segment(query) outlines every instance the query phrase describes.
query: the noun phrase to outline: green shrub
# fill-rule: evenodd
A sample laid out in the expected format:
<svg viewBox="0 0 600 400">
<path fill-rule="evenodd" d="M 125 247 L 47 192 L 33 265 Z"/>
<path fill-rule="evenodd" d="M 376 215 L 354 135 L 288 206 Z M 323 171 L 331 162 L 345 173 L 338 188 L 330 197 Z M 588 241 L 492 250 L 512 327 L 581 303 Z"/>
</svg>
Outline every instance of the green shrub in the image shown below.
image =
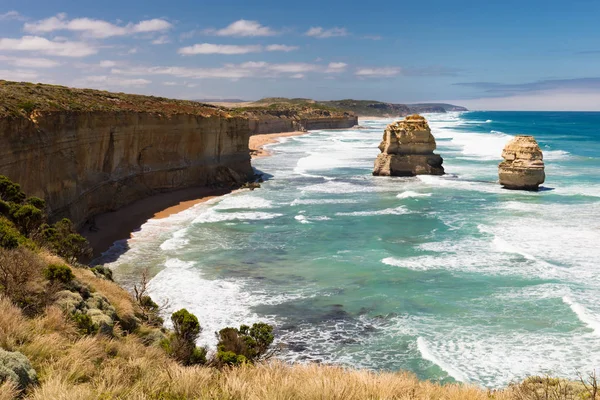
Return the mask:
<svg viewBox="0 0 600 400">
<path fill-rule="evenodd" d="M 228 365 L 237 366 L 248 362 L 245 356 L 237 354 L 231 351 L 223 351 L 219 350 L 217 353 L 217 358 L 221 364 Z"/>
<path fill-rule="evenodd" d="M 14 221 L 19 227 L 26 236 L 41 225 L 45 217 L 44 213 L 41 210 L 30 204 L 24 205 L 14 205 L 11 210 L 11 216 Z"/>
<path fill-rule="evenodd" d="M 41 210 L 44 210 L 46 207 L 46 203 L 44 200 L 37 197 L 29 197 L 28 199 L 27 197 L 26 203 L 31 205 Z"/>
<path fill-rule="evenodd" d="M 19 352 L 11 352 L 0 349 L 0 384 L 8 380 L 12 380 L 20 389 L 24 389 L 30 385 L 37 383 L 37 375 L 30 362 L 26 356 Z"/>
<path fill-rule="evenodd" d="M 59 282 L 64 284 L 68 284 L 74 279 L 74 275 L 70 267 L 66 265 L 60 264 L 50 264 L 44 271 L 45 278 L 53 282 Z"/>
<path fill-rule="evenodd" d="M 171 318 L 174 328 L 174 333 L 160 343 L 162 348 L 172 357 L 184 365 L 202 364 L 206 363 L 206 349 L 202 347 L 197 347 L 195 343 L 202 329 L 198 321 L 197 317 L 190 313 L 185 308 L 173 313 Z"/>
<path fill-rule="evenodd" d="M 102 277 L 108 280 L 113 281 L 113 277 L 112 270 L 108 267 L 103 266 L 99 265 L 101 266 L 96 266 L 90 269 L 97 276 Z"/>
<path fill-rule="evenodd" d="M 8 216 L 11 208 L 9 203 L 2 200 L 0 200 L 0 215 L 3 215 Z"/>
<path fill-rule="evenodd" d="M 11 222 L 4 218 L 0 217 L 0 247 L 7 249 L 13 249 L 18 247 L 21 242 L 25 239 L 21 234 L 14 226 Z"/>
<path fill-rule="evenodd" d="M 95 324 L 92 319 L 88 314 L 80 313 L 74 313 L 72 317 L 78 328 L 81 333 L 86 334 L 92 335 L 97 333 L 99 329 L 98 325 Z"/>
<path fill-rule="evenodd" d="M 24 111 L 25 113 L 30 114 L 35 110 L 37 106 L 34 102 L 30 101 L 26 101 L 19 104 L 18 107 Z"/>
<path fill-rule="evenodd" d="M 5 176 L 0 175 L 0 199 L 8 202 L 21 203 L 25 200 L 26 196 L 21 190 L 20 185 L 13 182 Z"/>
<path fill-rule="evenodd" d="M 77 233 L 71 221 L 65 218 L 51 226 L 46 224 L 40 227 L 42 240 L 44 244 L 57 254 L 65 259 L 69 262 L 74 262 L 83 258 L 91 256 L 92 252 L 88 242 L 85 238 Z"/>
<path fill-rule="evenodd" d="M 174 327 L 175 335 L 182 339 L 186 341 L 195 342 L 201 331 L 201 327 L 198 320 L 196 316 L 190 313 L 186 309 L 182 309 L 178 311 L 173 313 L 171 317 L 172 322 Z"/>
<path fill-rule="evenodd" d="M 241 358 L 231 356 L 233 355 L 244 357 L 243 362 L 248 362 L 253 363 L 261 359 L 267 355 L 270 346 L 274 339 L 273 330 L 273 326 L 263 323 L 256 323 L 251 327 L 243 325 L 238 329 L 229 327 L 221 330 L 217 335 L 219 341 L 217 347 L 217 359 L 221 364 L 236 365 L 240 363 Z"/>
</svg>

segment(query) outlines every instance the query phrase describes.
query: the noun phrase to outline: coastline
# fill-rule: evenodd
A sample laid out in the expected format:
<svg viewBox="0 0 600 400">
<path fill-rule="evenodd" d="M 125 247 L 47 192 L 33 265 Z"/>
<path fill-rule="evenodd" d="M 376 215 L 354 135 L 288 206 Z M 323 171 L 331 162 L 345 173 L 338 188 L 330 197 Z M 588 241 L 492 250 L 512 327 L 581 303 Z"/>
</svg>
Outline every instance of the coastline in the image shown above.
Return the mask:
<svg viewBox="0 0 600 400">
<path fill-rule="evenodd" d="M 197 204 L 205 202 L 216 197 L 231 193 L 233 189 L 198 187 L 185 189 L 164 193 L 159 193 L 140 200 L 114 211 L 101 214 L 94 217 L 93 230 L 90 225 L 85 225 L 80 232 L 89 242 L 93 250 L 93 259 L 98 258 L 117 241 L 131 238 L 131 233 L 139 229 L 143 224 L 152 219 L 162 219 L 190 208 Z M 302 135 L 308 133 L 302 131 L 288 132 L 256 135 L 250 136 L 249 143 L 250 154 L 253 159 L 270 156 L 271 152 L 262 148 L 268 144 L 278 143 L 280 138 Z"/>
<path fill-rule="evenodd" d="M 270 144 L 278 143 L 280 138 L 298 136 L 303 135 L 309 133 L 305 131 L 295 131 L 293 132 L 274 133 L 268 134 L 262 134 L 254 135 L 250 136 L 249 142 L 249 146 L 250 152 L 252 159 L 270 156 L 272 153 L 263 147 Z"/>
</svg>

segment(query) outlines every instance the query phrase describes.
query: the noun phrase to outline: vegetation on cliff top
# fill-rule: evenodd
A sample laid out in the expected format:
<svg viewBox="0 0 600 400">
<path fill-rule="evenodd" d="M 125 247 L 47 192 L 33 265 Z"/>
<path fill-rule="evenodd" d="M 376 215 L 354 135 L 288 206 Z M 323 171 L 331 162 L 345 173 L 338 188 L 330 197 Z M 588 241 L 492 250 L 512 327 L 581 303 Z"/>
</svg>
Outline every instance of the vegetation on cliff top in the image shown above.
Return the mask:
<svg viewBox="0 0 600 400">
<path fill-rule="evenodd" d="M 203 116 L 223 116 L 262 117 L 267 116 L 288 117 L 298 119 L 350 115 L 343 110 L 312 102 L 279 102 L 254 104 L 247 107 L 242 106 L 230 108 L 192 101 L 172 99 L 160 97 L 118 93 L 89 89 L 79 89 L 62 86 L 37 83 L 15 82 L 0 80 L 0 117 L 20 117 L 35 118 L 35 112 L 137 112 L 154 113 L 166 115 L 177 114 L 187 114 Z"/>
<path fill-rule="evenodd" d="M 29 116 L 35 111 L 43 112 L 56 111 L 89 112 L 97 111 L 108 112 L 128 111 L 167 114 L 190 114 L 206 116 L 226 114 L 223 109 L 212 105 L 190 101 L 169 99 L 158 97 L 118 93 L 89 89 L 79 89 L 62 86 L 37 83 L 13 82 L 0 80 L 0 117 L 9 116 Z"/>
</svg>

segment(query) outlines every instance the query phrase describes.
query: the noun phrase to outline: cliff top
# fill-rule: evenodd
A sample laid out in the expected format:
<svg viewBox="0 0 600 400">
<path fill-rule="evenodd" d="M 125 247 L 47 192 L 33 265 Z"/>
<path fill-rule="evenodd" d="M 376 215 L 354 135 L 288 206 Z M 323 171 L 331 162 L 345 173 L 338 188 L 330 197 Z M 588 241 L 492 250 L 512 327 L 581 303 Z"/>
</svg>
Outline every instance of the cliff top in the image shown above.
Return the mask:
<svg viewBox="0 0 600 400">
<path fill-rule="evenodd" d="M 463 107 L 450 104 L 440 103 L 402 104 L 387 103 L 373 100 L 363 100 L 349 99 L 325 101 L 318 101 L 306 98 L 293 98 L 271 97 L 256 101 L 239 103 L 215 102 L 213 104 L 235 108 L 261 107 L 274 108 L 283 106 L 286 107 L 302 107 L 323 110 L 333 112 L 346 112 L 353 113 L 359 116 L 390 117 L 390 118 L 418 113 L 443 113 L 451 111 L 468 111 Z"/>
<path fill-rule="evenodd" d="M 37 83 L 15 82 L 0 80 L 0 117 L 15 116 L 27 116 L 35 110 L 42 111 L 98 111 L 111 112 L 122 111 L 143 112 L 167 114 L 191 114 L 204 116 L 219 115 L 226 115 L 227 111 L 217 106 L 191 101 L 171 99 L 159 97 L 118 93 L 89 89 L 79 89 L 62 86 Z"/>
</svg>

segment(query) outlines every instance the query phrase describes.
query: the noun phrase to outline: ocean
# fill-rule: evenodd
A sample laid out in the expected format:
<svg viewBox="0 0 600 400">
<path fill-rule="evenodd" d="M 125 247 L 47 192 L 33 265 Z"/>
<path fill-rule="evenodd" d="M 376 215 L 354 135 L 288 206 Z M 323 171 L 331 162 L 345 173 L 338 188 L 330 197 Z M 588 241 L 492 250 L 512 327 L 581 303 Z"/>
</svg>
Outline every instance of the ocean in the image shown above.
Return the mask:
<svg viewBox="0 0 600 400">
<path fill-rule="evenodd" d="M 131 284 L 146 267 L 151 273 L 150 294 L 158 303 L 169 300 L 168 312 L 184 307 L 198 316 L 203 329 L 199 343 L 215 348 L 215 332 L 224 327 L 265 320 L 276 327 L 277 343 L 284 345 L 278 357 L 289 361 L 334 363 L 377 370 L 410 370 L 421 378 L 445 382 L 460 381 L 496 388 L 538 373 L 572 378 L 600 367 L 600 113 L 534 112 L 468 112 L 427 115 L 448 175 L 407 178 L 372 177 L 371 172 L 385 126 L 394 120 L 360 120 L 365 129 L 315 131 L 269 146 L 274 156 L 253 160 L 253 167 L 267 179 L 260 189 L 229 194 L 163 219 L 148 221 L 129 241 L 114 244 L 129 249 L 110 265 L 119 281 Z M 516 134 L 534 135 L 544 153 L 547 179 L 539 193 L 503 190 L 497 182 L 497 167 L 504 144 Z"/>
</svg>

